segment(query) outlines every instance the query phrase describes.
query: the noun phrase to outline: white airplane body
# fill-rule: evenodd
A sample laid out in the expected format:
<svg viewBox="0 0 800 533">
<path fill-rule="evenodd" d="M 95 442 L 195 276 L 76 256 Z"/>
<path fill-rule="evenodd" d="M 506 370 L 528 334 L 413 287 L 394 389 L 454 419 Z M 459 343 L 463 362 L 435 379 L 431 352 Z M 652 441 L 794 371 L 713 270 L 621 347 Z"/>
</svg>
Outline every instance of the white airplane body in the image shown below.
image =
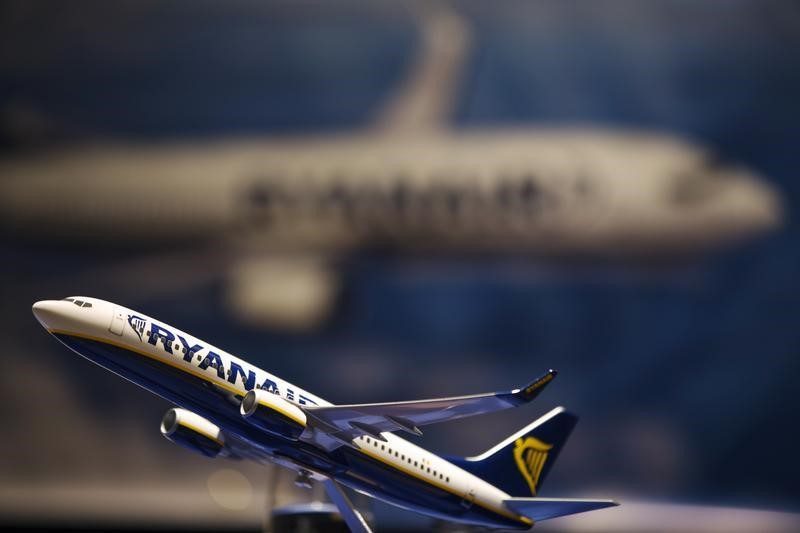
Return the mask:
<svg viewBox="0 0 800 533">
<path fill-rule="evenodd" d="M 353 531 L 370 531 L 361 516 L 351 505 L 341 485 L 404 508 L 438 518 L 494 528 L 530 529 L 536 521 L 616 505 L 610 500 L 548 499 L 535 495 L 577 419 L 559 407 L 477 457 L 445 459 L 391 433 L 400 430 L 420 434 L 419 426 L 523 405 L 534 399 L 556 374 L 552 370 L 523 388 L 508 392 L 408 402 L 338 406 L 181 331 L 133 311 L 95 298 L 73 297 L 58 301 L 40 301 L 32 307 L 37 320 L 56 338 L 78 354 L 179 406 L 165 414 L 160 430 L 169 439 L 211 457 L 228 456 L 275 463 L 297 471 L 300 481 L 320 480 Z"/>
<path fill-rule="evenodd" d="M 48 237 L 74 242 L 161 244 L 233 240 L 277 254 L 291 253 L 303 256 L 338 255 L 366 246 L 404 250 L 423 249 L 443 254 L 493 252 L 513 255 L 607 257 L 688 255 L 754 235 L 777 223 L 777 197 L 753 174 L 745 169 L 721 165 L 701 149 L 674 138 L 643 132 L 558 128 L 547 130 L 519 130 L 389 138 L 345 137 L 315 140 L 247 140 L 141 147 L 106 147 L 53 154 L 35 161 L 11 161 L 0 167 L 3 176 L 1 205 L 7 231 L 21 236 L 46 226 Z"/>
<path fill-rule="evenodd" d="M 355 251 L 375 249 L 413 257 L 496 257 L 597 262 L 685 258 L 751 237 L 777 225 L 781 212 L 776 194 L 746 169 L 721 166 L 704 151 L 677 139 L 644 133 L 562 129 L 536 132 L 528 130 L 387 138 L 360 137 L 310 140 L 241 141 L 178 146 L 99 148 L 82 152 L 71 151 L 36 160 L 1 163 L 0 228 L 13 237 L 93 246 L 165 247 L 183 252 L 193 244 L 199 245 L 182 260 L 190 265 L 199 259 L 223 275 L 226 302 L 237 317 L 254 325 L 303 330 L 319 324 L 330 313 L 340 286 L 334 263 Z"/>
</svg>

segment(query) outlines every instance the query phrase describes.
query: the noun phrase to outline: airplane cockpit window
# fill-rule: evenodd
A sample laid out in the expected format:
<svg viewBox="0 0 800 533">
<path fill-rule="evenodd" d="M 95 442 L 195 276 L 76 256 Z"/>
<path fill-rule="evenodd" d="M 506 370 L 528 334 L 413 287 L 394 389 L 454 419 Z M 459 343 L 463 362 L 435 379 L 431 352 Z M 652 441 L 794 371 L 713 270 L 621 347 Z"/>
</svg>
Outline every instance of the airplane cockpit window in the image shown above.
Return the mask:
<svg viewBox="0 0 800 533">
<path fill-rule="evenodd" d="M 67 298 L 63 298 L 62 301 L 68 301 L 74 303 L 76 306 L 81 307 L 90 308 L 92 307 L 92 303 L 86 301 L 80 300 L 73 298 L 69 297 Z"/>
</svg>

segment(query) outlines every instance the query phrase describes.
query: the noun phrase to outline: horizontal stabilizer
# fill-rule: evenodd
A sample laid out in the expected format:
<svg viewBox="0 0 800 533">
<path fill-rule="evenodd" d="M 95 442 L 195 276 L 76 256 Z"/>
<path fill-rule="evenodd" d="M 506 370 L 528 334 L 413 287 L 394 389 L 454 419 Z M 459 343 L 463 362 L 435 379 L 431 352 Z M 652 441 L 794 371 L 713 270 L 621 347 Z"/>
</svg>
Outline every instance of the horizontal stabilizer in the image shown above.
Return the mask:
<svg viewBox="0 0 800 533">
<path fill-rule="evenodd" d="M 562 516 L 580 513 L 619 505 L 616 501 L 610 500 L 570 499 L 544 498 L 537 498 L 513 498 L 504 501 L 505 505 L 511 510 L 535 521 L 540 521 Z"/>
</svg>

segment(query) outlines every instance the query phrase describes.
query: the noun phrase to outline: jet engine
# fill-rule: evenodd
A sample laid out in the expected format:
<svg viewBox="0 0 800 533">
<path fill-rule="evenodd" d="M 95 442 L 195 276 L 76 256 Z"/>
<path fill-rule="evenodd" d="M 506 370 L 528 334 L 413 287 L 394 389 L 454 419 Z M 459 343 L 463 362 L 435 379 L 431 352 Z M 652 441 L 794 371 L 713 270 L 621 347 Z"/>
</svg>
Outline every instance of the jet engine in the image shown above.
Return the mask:
<svg viewBox="0 0 800 533">
<path fill-rule="evenodd" d="M 274 394 L 263 390 L 250 390 L 244 397 L 241 403 L 240 413 L 248 422 L 261 429 L 275 435 L 293 440 L 298 440 L 306 426 L 307 418 L 302 409 Z"/>
<path fill-rule="evenodd" d="M 161 422 L 160 430 L 163 436 L 173 442 L 212 458 L 217 457 L 224 447 L 224 436 L 220 428 L 204 418 L 190 411 L 179 408 L 173 408 L 166 413 Z"/>
</svg>

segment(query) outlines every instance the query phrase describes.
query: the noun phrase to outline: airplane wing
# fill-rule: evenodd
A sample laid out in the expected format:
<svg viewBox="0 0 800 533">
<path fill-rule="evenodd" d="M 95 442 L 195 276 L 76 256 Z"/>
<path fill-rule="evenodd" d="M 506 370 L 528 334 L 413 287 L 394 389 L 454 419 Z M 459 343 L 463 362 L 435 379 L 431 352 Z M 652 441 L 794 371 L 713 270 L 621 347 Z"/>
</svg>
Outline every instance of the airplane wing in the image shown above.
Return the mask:
<svg viewBox="0 0 800 533">
<path fill-rule="evenodd" d="M 380 433 L 401 430 L 421 435 L 420 426 L 452 420 L 496 411 L 518 406 L 532 401 L 557 374 L 556 370 L 550 370 L 521 388 L 506 392 L 481 394 L 466 396 L 426 400 L 367 404 L 304 407 L 311 426 L 315 429 L 317 434 L 325 434 L 338 441 L 339 445 L 349 443 L 353 438 L 364 435 L 369 435 L 380 440 L 384 440 Z"/>
</svg>

